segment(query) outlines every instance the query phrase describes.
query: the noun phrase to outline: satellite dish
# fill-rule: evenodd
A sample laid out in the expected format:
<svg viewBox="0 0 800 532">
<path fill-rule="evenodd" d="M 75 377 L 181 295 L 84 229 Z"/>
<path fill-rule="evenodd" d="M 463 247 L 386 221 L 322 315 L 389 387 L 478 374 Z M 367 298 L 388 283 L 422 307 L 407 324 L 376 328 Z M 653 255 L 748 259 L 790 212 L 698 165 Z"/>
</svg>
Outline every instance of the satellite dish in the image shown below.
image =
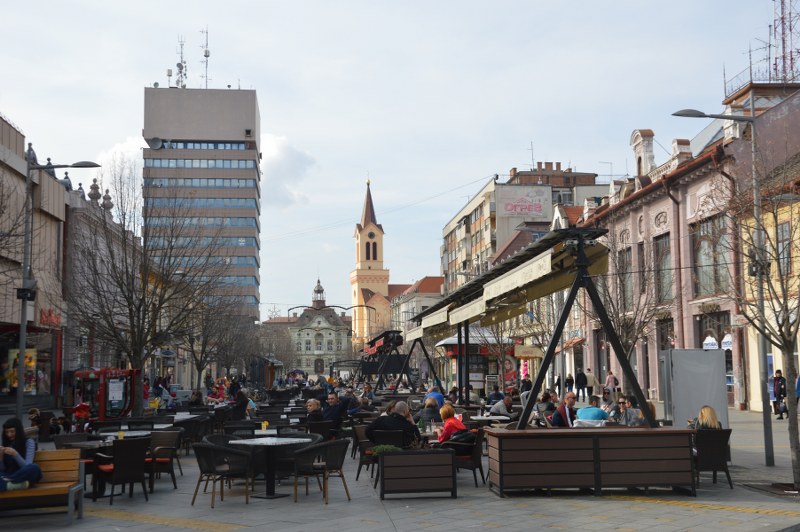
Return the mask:
<svg viewBox="0 0 800 532">
<path fill-rule="evenodd" d="M 154 88 L 158 88 L 159 87 L 159 83 L 158 82 L 154 82 L 153 85 Z"/>
<path fill-rule="evenodd" d="M 149 139 L 145 139 L 147 143 L 150 148 L 156 150 L 160 149 L 163 145 L 163 143 L 161 139 L 157 137 L 154 137 Z"/>
</svg>

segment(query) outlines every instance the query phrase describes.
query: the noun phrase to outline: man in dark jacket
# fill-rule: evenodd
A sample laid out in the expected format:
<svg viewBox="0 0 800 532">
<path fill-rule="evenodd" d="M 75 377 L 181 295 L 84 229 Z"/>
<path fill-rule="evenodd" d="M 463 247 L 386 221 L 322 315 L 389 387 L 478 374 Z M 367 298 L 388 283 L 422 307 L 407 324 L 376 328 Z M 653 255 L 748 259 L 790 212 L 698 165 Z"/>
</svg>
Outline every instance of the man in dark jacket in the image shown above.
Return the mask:
<svg viewBox="0 0 800 532">
<path fill-rule="evenodd" d="M 580 367 L 578 368 L 575 379 L 576 393 L 577 400 L 585 400 L 586 398 L 587 377 Z"/>
<path fill-rule="evenodd" d="M 327 407 L 323 412 L 323 417 L 325 421 L 332 421 L 333 423 L 332 429 L 337 430 L 339 429 L 349 406 L 349 401 L 340 401 L 338 395 L 334 392 L 330 392 L 327 397 Z"/>
<path fill-rule="evenodd" d="M 568 392 L 565 396 L 563 401 L 557 408 L 552 417 L 552 425 L 556 427 L 572 427 L 577 413 L 574 407 L 576 400 L 575 394 L 572 392 Z"/>
<path fill-rule="evenodd" d="M 374 442 L 374 431 L 379 430 L 383 431 L 394 430 L 403 431 L 403 448 L 414 447 L 421 438 L 418 427 L 413 423 L 407 402 L 402 401 L 397 401 L 391 414 L 380 416 L 371 423 L 366 429 L 366 435 L 369 440 Z"/>
</svg>

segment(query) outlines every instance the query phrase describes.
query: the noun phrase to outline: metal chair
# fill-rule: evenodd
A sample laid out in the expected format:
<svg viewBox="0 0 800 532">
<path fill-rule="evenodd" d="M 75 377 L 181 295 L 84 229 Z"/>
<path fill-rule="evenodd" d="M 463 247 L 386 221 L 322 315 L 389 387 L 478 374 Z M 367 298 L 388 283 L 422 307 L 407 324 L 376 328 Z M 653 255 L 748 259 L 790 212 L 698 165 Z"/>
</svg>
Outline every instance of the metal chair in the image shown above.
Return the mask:
<svg viewBox="0 0 800 532">
<path fill-rule="evenodd" d="M 100 453 L 96 454 L 96 465 L 93 477 L 93 500 L 96 501 L 98 484 L 102 482 L 111 482 L 110 505 L 113 505 L 114 491 L 114 485 L 123 484 L 123 494 L 125 484 L 129 484 L 129 496 L 132 497 L 134 481 L 141 483 L 145 499 L 149 501 L 145 481 L 146 468 L 144 466 L 145 458 L 150 447 L 151 437 L 141 438 L 118 439 L 113 442 L 113 457 Z"/>
<path fill-rule="evenodd" d="M 255 438 L 256 423 L 252 421 L 228 421 L 224 423 L 223 430 L 225 434 L 235 435 L 244 438 Z"/>
<path fill-rule="evenodd" d="M 354 437 L 357 441 L 358 453 L 358 458 L 359 462 L 356 477 L 356 481 L 358 481 L 362 467 L 366 466 L 371 469 L 371 476 L 374 476 L 374 466 L 377 462 L 377 457 L 371 453 L 371 449 L 374 445 L 366 436 L 366 425 L 354 425 L 353 429 L 354 433 Z"/>
</svg>

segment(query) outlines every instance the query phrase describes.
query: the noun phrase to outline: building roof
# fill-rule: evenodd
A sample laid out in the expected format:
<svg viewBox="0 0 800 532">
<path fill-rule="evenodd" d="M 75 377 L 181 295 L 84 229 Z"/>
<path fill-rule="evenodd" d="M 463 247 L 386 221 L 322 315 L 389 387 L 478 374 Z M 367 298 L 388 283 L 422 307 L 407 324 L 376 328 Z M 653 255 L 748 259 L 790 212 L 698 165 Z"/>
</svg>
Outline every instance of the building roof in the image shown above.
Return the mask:
<svg viewBox="0 0 800 532">
<path fill-rule="evenodd" d="M 564 206 L 563 209 L 568 221 L 570 226 L 575 226 L 583 215 L 583 210 L 584 210 L 582 206 Z"/>
<path fill-rule="evenodd" d="M 361 221 L 358 225 L 359 230 L 365 227 L 370 223 L 378 227 L 383 232 L 382 226 L 376 222 L 377 221 L 373 204 L 372 196 L 371 195 L 370 182 L 368 179 L 367 184 L 367 188 L 362 214 Z"/>
<path fill-rule="evenodd" d="M 441 294 L 441 287 L 444 281 L 444 276 L 426 276 L 411 285 L 406 290 L 402 292 L 402 295 L 408 295 L 416 293 L 431 294 Z"/>
<path fill-rule="evenodd" d="M 403 294 L 403 293 L 413 285 L 405 284 L 388 284 L 388 300 Z"/>
</svg>

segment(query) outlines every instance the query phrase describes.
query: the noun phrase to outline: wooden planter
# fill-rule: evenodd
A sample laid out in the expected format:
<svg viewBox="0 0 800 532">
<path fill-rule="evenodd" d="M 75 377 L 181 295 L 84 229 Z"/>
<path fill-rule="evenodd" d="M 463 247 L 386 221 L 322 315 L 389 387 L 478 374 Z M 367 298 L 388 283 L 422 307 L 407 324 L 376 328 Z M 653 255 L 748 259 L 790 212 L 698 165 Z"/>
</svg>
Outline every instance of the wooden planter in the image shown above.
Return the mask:
<svg viewBox="0 0 800 532">
<path fill-rule="evenodd" d="M 489 448 L 489 487 L 502 496 L 509 491 L 532 489 L 571 488 L 591 488 L 598 497 L 604 488 L 619 487 L 649 487 L 653 486 L 686 487 L 695 495 L 693 479 L 692 430 L 657 428 L 588 428 L 513 430 L 486 428 L 485 432 Z"/>
<path fill-rule="evenodd" d="M 380 494 L 382 501 L 387 494 L 442 492 L 449 492 L 452 498 L 457 498 L 456 470 L 453 450 L 416 450 L 386 453 L 379 456 Z"/>
</svg>

